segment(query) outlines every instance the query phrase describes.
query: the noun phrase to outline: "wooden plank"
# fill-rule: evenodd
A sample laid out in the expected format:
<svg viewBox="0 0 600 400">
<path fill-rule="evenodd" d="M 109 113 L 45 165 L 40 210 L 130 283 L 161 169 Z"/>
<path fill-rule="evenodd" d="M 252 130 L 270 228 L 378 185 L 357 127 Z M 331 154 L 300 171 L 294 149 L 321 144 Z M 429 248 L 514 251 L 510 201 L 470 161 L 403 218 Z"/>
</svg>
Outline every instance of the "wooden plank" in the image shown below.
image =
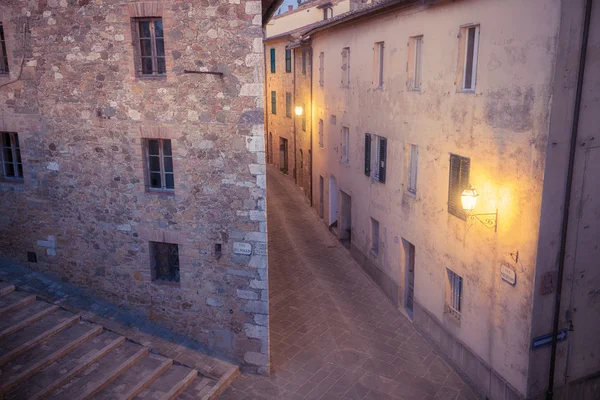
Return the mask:
<svg viewBox="0 0 600 400">
<path fill-rule="evenodd" d="M 186 377 L 175 385 L 169 392 L 164 395 L 163 400 L 173 400 L 191 384 L 198 376 L 198 370 L 192 370 Z"/>
<path fill-rule="evenodd" d="M 149 353 L 149 348 L 143 347 L 139 350 L 135 354 L 120 365 L 114 368 L 109 372 L 108 376 L 94 386 L 89 389 L 84 393 L 78 396 L 75 400 L 86 400 L 92 397 L 106 387 L 122 373 L 133 365 L 143 357 Z"/>
<path fill-rule="evenodd" d="M 44 340 L 49 338 L 53 336 L 72 325 L 76 323 L 80 320 L 80 315 L 76 315 L 68 319 L 53 328 L 46 331 L 36 337 L 32 339 L 10 352 L 0 357 L 0 366 L 2 366 L 18 356 L 34 347 Z"/>
<path fill-rule="evenodd" d="M 0 340 L 22 329 L 43 318 L 49 314 L 59 309 L 59 306 L 54 305 L 46 308 L 38 313 L 14 325 L 7 328 L 0 332 Z"/>
<path fill-rule="evenodd" d="M 1 288 L 0 289 L 0 296 L 3 296 L 8 294 L 14 291 L 15 290 L 15 286 L 13 285 L 8 285 Z"/>
<path fill-rule="evenodd" d="M 236 366 L 229 369 L 216 383 L 210 390 L 210 391 L 200 398 L 202 400 L 213 400 L 217 398 L 235 379 L 239 374 L 239 367 Z"/>
<path fill-rule="evenodd" d="M 0 308 L 0 316 L 4 315 L 11 312 L 26 306 L 32 303 L 36 300 L 36 296 L 35 295 L 31 295 L 23 298 L 16 302 L 10 305 L 3 308 Z"/>
<path fill-rule="evenodd" d="M 124 399 L 129 400 L 134 398 L 159 377 L 173 364 L 173 359 L 167 359 L 148 376 L 145 380 L 140 382 L 124 396 Z"/>
<path fill-rule="evenodd" d="M 49 386 L 43 389 L 43 390 L 31 397 L 31 400 L 39 400 L 48 397 L 53 392 L 68 383 L 72 378 L 110 352 L 124 343 L 125 343 L 126 338 L 122 336 L 111 342 L 91 357 L 82 362 L 70 371 L 55 381 Z"/>
<path fill-rule="evenodd" d="M 0 393 L 6 392 L 18 384 L 32 376 L 42 369 L 48 366 L 60 358 L 64 356 L 85 342 L 90 338 L 97 335 L 102 332 L 103 327 L 99 326 L 96 326 L 85 334 L 54 352 L 19 374 L 14 377 L 0 387 Z"/>
</svg>

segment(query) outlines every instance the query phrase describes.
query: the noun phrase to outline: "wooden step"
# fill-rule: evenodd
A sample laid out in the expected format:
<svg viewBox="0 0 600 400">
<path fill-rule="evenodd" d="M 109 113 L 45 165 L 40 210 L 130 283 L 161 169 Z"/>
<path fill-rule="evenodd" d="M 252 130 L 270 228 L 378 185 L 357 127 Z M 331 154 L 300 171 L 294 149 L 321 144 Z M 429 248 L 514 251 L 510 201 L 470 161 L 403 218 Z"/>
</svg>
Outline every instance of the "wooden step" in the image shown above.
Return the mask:
<svg viewBox="0 0 600 400">
<path fill-rule="evenodd" d="M 0 317 L 4 317 L 5 315 L 15 311 L 28 305 L 36 301 L 36 296 L 24 294 L 20 292 L 12 292 L 7 295 L 0 297 Z"/>
<path fill-rule="evenodd" d="M 101 333 L 103 329 L 101 326 L 92 326 L 80 322 L 49 339 L 9 363 L 2 368 L 2 382 L 0 385 L 0 394 L 5 393 L 15 386 L 31 377 L 43 369 L 69 353 L 92 337 Z"/>
<path fill-rule="evenodd" d="M 132 366 L 148 353 L 148 348 L 128 342 L 124 343 L 75 376 L 66 384 L 54 392 L 49 398 L 58 400 L 61 399 L 78 400 L 89 399 L 107 386 L 122 373 Z"/>
<path fill-rule="evenodd" d="M 17 347 L 12 347 L 14 349 L 0 355 L 0 367 L 41 343 L 43 341 L 55 335 L 65 329 L 77 323 L 80 319 L 80 315 L 75 315 L 68 318 L 64 319 L 57 325 L 49 329 L 44 330 L 38 335 Z M 8 338 L 7 343 L 11 338 L 13 336 L 21 336 L 13 334 Z M 36 324 L 27 327 L 30 328 L 36 326 Z M 51 318 L 44 318 L 49 320 Z"/>
<path fill-rule="evenodd" d="M 118 376 L 110 385 L 93 397 L 94 400 L 132 399 L 135 397 L 164 373 L 173 364 L 173 360 L 154 354 L 148 354 L 132 367 Z"/>
<path fill-rule="evenodd" d="M 213 398 L 211 393 L 214 393 L 213 388 L 215 388 L 217 382 L 216 380 L 205 377 L 200 376 L 181 393 L 177 397 L 178 400 L 195 400 L 214 399 L 218 394 L 215 393 Z"/>
<path fill-rule="evenodd" d="M 0 331 L 21 322 L 26 319 L 38 313 L 44 309 L 49 307 L 49 304 L 43 301 L 37 300 L 29 305 L 8 314 L 0 318 Z"/>
<path fill-rule="evenodd" d="M 172 365 L 169 369 L 138 395 L 135 399 L 139 399 L 154 400 L 158 399 L 163 400 L 170 400 L 174 399 L 190 385 L 198 376 L 198 371 L 179 365 Z"/>
<path fill-rule="evenodd" d="M 14 291 L 15 290 L 15 286 L 14 285 L 3 282 L 0 282 L 0 296 L 3 296 L 8 294 Z"/>
<path fill-rule="evenodd" d="M 51 393 L 65 385 L 74 377 L 124 343 L 126 338 L 108 331 L 104 331 L 99 335 L 91 338 L 68 354 L 61 358 L 26 381 L 16 386 L 6 395 L 6 399 L 17 399 L 24 398 L 39 399 L 48 397 Z"/>
<path fill-rule="evenodd" d="M 59 307 L 55 305 L 51 306 L 47 306 L 40 311 L 32 315 L 27 318 L 21 320 L 13 325 L 7 327 L 0 331 L 0 340 L 14 333 L 19 331 L 32 324 L 40 320 L 55 311 L 59 309 Z"/>
</svg>

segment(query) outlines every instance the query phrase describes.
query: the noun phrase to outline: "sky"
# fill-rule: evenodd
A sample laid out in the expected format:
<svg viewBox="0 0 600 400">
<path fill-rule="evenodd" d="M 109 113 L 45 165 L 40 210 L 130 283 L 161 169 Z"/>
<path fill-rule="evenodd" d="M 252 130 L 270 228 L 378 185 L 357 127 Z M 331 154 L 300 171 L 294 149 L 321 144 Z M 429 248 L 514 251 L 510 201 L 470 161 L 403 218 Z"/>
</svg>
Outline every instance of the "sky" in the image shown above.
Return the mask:
<svg viewBox="0 0 600 400">
<path fill-rule="evenodd" d="M 294 5 L 294 8 L 298 7 L 297 6 L 297 0 L 285 0 L 282 4 L 281 8 L 283 12 L 283 10 L 287 10 L 288 5 Z"/>
</svg>

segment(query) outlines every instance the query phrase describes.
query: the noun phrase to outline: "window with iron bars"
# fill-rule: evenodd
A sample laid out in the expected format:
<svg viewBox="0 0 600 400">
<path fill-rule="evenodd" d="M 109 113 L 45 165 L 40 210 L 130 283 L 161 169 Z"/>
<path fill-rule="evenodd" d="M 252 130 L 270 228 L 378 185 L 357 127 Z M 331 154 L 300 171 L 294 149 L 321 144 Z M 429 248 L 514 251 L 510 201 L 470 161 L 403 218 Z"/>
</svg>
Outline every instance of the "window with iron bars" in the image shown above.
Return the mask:
<svg viewBox="0 0 600 400">
<path fill-rule="evenodd" d="M 171 140 L 167 139 L 145 139 L 145 148 L 147 168 L 148 185 L 148 189 L 153 190 L 174 191 L 174 173 Z"/>
<path fill-rule="evenodd" d="M 140 74 L 143 76 L 161 76 L 166 74 L 166 63 L 164 43 L 163 23 L 161 18 L 144 18 L 144 19 L 135 19 L 139 40 Z"/>
<path fill-rule="evenodd" d="M 154 281 L 176 282 L 180 282 L 179 257 L 178 245 L 174 244 L 158 242 L 150 242 L 151 259 L 152 267 L 152 276 Z"/>
<path fill-rule="evenodd" d="M 8 57 L 6 48 L 6 44 L 5 40 L 4 31 L 2 23 L 0 23 L 0 75 L 9 73 L 9 68 Z"/>
<path fill-rule="evenodd" d="M 449 293 L 448 292 L 447 299 L 446 310 L 448 314 L 460 320 L 461 314 L 462 287 L 462 277 L 457 274 L 449 269 L 447 269 Z"/>
<path fill-rule="evenodd" d="M 18 134 L 16 133 L 1 132 L 1 146 L 2 148 L 1 155 L 3 170 L 3 175 L 5 179 L 12 180 L 23 180 L 23 171 Z"/>
</svg>

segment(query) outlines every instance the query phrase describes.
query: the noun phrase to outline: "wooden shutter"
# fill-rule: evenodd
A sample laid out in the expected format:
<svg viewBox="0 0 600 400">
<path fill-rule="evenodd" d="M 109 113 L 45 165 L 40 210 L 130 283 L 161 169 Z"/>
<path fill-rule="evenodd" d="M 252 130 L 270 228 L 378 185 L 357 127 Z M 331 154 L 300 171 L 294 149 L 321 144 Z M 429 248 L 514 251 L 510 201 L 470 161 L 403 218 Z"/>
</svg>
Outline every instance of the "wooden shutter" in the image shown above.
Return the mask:
<svg viewBox="0 0 600 400">
<path fill-rule="evenodd" d="M 466 216 L 462 207 L 461 198 L 462 191 L 469 187 L 470 160 L 471 159 L 452 154 L 451 153 L 450 158 L 449 187 L 448 200 L 448 212 L 462 219 L 466 219 Z"/>
<path fill-rule="evenodd" d="M 371 135 L 367 133 L 366 135 L 365 133 L 365 165 L 364 172 L 366 176 L 370 176 L 371 168 L 370 169 L 371 159 Z"/>
<path fill-rule="evenodd" d="M 270 52 L 271 69 L 271 73 L 275 73 L 276 71 L 276 66 L 275 53 L 275 49 L 271 47 Z"/>
<path fill-rule="evenodd" d="M 285 52 L 286 70 L 286 72 L 291 72 L 292 68 L 291 61 L 291 51 L 290 49 L 286 49 Z"/>
<path fill-rule="evenodd" d="M 378 165 L 379 171 L 379 182 L 384 183 L 385 183 L 386 177 L 386 163 L 387 143 L 387 139 L 380 136 L 379 141 L 379 167 Z"/>
<path fill-rule="evenodd" d="M 272 91 L 271 94 L 271 103 L 272 101 L 271 108 L 272 114 L 276 114 L 276 91 Z"/>
</svg>

